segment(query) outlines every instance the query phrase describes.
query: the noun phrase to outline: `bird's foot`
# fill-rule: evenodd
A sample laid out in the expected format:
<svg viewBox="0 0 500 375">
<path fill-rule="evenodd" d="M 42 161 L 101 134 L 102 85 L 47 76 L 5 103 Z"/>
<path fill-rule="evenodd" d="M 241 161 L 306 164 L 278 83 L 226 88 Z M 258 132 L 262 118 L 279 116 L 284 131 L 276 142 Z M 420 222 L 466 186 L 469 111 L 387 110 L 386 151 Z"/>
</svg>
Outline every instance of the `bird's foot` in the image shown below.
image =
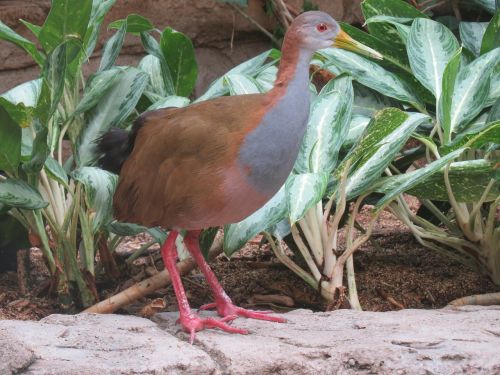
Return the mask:
<svg viewBox="0 0 500 375">
<path fill-rule="evenodd" d="M 254 319 L 271 321 L 276 322 L 282 323 L 286 322 L 286 319 L 276 316 L 270 315 L 274 311 L 255 311 L 242 308 L 235 305 L 229 300 L 217 300 L 216 302 L 200 306 L 199 310 L 206 310 L 216 308 L 219 315 L 224 318 L 232 316 L 236 316 Z"/>
<path fill-rule="evenodd" d="M 227 322 L 230 322 L 238 317 L 235 315 L 230 315 L 226 316 L 219 320 L 212 318 L 202 318 L 194 313 L 190 313 L 190 314 L 182 316 L 176 321 L 182 325 L 184 331 L 190 334 L 190 343 L 193 344 L 195 337 L 195 332 L 200 331 L 205 329 L 218 328 L 226 332 L 233 333 L 244 334 L 248 334 L 247 330 L 233 327 L 227 324 Z"/>
</svg>

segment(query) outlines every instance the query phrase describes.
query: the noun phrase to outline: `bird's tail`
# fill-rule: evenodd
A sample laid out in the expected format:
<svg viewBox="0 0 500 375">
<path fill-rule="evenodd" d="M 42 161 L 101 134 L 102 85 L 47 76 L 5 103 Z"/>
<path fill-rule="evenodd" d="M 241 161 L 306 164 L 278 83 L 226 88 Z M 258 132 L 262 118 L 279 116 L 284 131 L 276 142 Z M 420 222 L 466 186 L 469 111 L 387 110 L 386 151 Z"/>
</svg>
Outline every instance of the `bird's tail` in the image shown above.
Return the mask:
<svg viewBox="0 0 500 375">
<path fill-rule="evenodd" d="M 142 114 L 135 121 L 130 131 L 118 128 L 111 128 L 108 132 L 103 135 L 96 141 L 97 145 L 97 151 L 99 155 L 99 166 L 104 169 L 116 174 L 119 174 L 123 164 L 133 151 L 136 137 L 138 132 L 145 122 L 146 114 Z"/>
<path fill-rule="evenodd" d="M 133 140 L 131 140 L 131 133 L 125 130 L 118 128 L 112 128 L 98 139 L 97 140 L 97 153 L 100 155 L 98 163 L 100 167 L 116 174 L 120 174 L 121 167 L 132 151 L 133 147 Z"/>
</svg>

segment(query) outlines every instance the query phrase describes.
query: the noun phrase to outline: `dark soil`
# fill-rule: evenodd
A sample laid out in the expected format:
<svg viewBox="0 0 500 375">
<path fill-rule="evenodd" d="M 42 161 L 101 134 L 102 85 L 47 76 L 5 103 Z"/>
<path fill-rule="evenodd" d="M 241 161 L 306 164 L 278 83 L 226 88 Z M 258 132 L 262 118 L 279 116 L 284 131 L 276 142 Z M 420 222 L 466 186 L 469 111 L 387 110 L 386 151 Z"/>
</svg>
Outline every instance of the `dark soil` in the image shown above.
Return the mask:
<svg viewBox="0 0 500 375">
<path fill-rule="evenodd" d="M 478 274 L 463 265 L 424 248 L 416 242 L 410 232 L 389 213 L 384 213 L 374 229 L 373 238 L 379 246 L 378 250 L 369 241 L 355 255 L 356 278 L 360 301 L 363 309 L 373 311 L 385 311 L 403 308 L 442 308 L 454 299 L 469 295 L 500 291 L 500 287 L 495 285 L 486 277 Z M 221 255 L 211 263 L 223 286 L 236 304 L 246 307 L 273 309 L 277 311 L 286 311 L 298 308 L 307 308 L 319 311 L 325 310 L 326 306 L 317 293 L 293 273 L 277 261 L 267 245 L 259 246 L 260 238 L 256 238 L 230 260 Z M 28 294 L 22 296 L 17 284 L 17 275 L 13 272 L 0 274 L 0 319 L 39 319 L 54 312 L 61 312 L 52 299 L 35 297 L 42 294 L 46 275 L 43 271 L 40 252 L 33 250 L 30 258 L 35 264 Z M 138 259 L 127 268 L 122 280 L 118 285 L 103 280 L 98 285 L 102 298 L 108 297 L 157 272 L 163 268 L 159 251 L 154 250 Z M 196 307 L 211 301 L 210 291 L 199 270 L 194 270 L 183 279 L 191 306 Z M 178 310 L 172 287 L 167 287 L 127 307 L 119 312 L 136 314 L 154 299 L 163 298 L 166 311 Z M 120 250 L 129 252 L 140 247 L 148 239 L 143 236 L 129 239 Z"/>
</svg>

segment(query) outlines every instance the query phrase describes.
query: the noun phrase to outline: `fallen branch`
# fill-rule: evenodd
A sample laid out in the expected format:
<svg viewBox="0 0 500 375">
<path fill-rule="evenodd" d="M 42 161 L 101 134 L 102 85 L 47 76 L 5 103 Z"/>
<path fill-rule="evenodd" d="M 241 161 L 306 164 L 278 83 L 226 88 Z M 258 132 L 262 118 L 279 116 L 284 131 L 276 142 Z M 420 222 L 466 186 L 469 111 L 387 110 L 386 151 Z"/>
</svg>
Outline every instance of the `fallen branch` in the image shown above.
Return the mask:
<svg viewBox="0 0 500 375">
<path fill-rule="evenodd" d="M 120 308 L 133 302 L 155 291 L 168 285 L 171 281 L 169 273 L 165 270 L 164 270 L 159 273 L 134 285 L 119 293 L 84 310 L 85 313 L 98 313 L 103 314 L 112 313 Z M 184 275 L 194 269 L 196 264 L 193 258 L 188 258 L 176 264 L 180 274 Z M 209 260 L 214 258 L 222 252 L 222 248 L 223 238 L 216 238 L 209 252 L 208 256 Z"/>
<path fill-rule="evenodd" d="M 500 292 L 495 293 L 490 293 L 478 295 L 474 295 L 461 298 L 451 301 L 448 305 L 456 306 L 475 305 L 489 306 L 490 305 L 500 305 Z"/>
</svg>

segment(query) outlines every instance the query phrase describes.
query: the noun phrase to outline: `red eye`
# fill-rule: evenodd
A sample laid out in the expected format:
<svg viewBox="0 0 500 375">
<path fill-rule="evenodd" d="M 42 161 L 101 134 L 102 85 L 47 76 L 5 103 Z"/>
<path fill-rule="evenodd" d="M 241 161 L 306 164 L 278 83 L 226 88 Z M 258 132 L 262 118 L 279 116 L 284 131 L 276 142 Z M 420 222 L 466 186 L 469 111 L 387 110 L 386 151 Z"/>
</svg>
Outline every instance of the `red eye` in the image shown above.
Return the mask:
<svg viewBox="0 0 500 375">
<path fill-rule="evenodd" d="M 326 24 L 322 23 L 321 23 L 316 26 L 316 27 L 319 32 L 325 32 L 328 28 Z"/>
</svg>

